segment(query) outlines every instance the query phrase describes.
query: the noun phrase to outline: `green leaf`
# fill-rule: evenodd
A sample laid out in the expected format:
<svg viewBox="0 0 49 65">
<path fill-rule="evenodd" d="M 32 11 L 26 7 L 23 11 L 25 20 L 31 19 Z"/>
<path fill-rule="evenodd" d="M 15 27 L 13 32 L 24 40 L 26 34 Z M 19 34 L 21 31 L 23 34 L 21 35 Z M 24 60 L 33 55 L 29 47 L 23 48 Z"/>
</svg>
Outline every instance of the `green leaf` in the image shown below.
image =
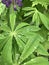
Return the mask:
<svg viewBox="0 0 49 65">
<path fill-rule="evenodd" d="M 37 58 L 32 59 L 29 61 L 21 65 L 49 65 L 48 62 L 49 61 L 45 58 L 41 57 L 37 57 Z"/>
<path fill-rule="evenodd" d="M 26 36 L 22 34 L 22 36 L 20 33 L 20 37 L 19 35 L 20 39 L 24 42 L 25 45 L 27 41 L 27 37 Z"/>
<path fill-rule="evenodd" d="M 3 61 L 8 63 L 12 63 L 12 37 L 10 37 L 4 47 L 2 53 L 2 57 Z"/>
<path fill-rule="evenodd" d="M 24 48 L 25 44 L 21 38 L 16 36 L 15 37 L 16 41 L 19 47 L 20 52 L 22 52 L 22 51 Z"/>
<path fill-rule="evenodd" d="M 3 39 L 5 39 L 5 36 L 1 34 L 0 35 L 0 40 Z"/>
<path fill-rule="evenodd" d="M 5 9 L 5 5 L 0 2 L 0 16 L 2 14 Z"/>
<path fill-rule="evenodd" d="M 34 21 L 31 21 L 37 25 L 35 26 L 39 26 L 40 22 L 40 18 L 38 12 L 39 11 L 35 11 L 34 16 L 33 14 L 33 19 L 32 20 Z"/>
<path fill-rule="evenodd" d="M 47 7 L 49 4 L 49 0 L 34 0 L 32 6 L 34 6 L 40 4 L 45 7 L 46 10 L 47 8 Z M 32 1 L 33 0 L 31 0 L 31 1 Z"/>
<path fill-rule="evenodd" d="M 30 25 L 27 25 L 29 26 L 25 26 L 20 29 L 17 30 L 18 33 L 23 35 L 24 33 L 24 35 L 30 32 L 30 33 L 35 32 L 40 30 L 40 28 L 36 26 L 32 25 L 34 26 Z"/>
<path fill-rule="evenodd" d="M 13 32 L 15 26 L 16 16 L 15 12 L 12 12 L 10 15 L 10 25 Z"/>
<path fill-rule="evenodd" d="M 49 48 L 49 41 L 47 39 L 43 44 L 44 47 L 47 51 Z"/>
<path fill-rule="evenodd" d="M 28 16 L 33 14 L 34 12 L 35 11 L 31 11 L 27 13 L 26 12 L 24 16 Z"/>
<path fill-rule="evenodd" d="M 15 30 L 18 30 L 24 27 L 30 25 L 27 23 L 23 22 L 21 23 L 17 26 Z"/>
<path fill-rule="evenodd" d="M 23 10 L 28 11 L 35 10 L 35 8 L 30 7 L 26 7 L 21 10 Z"/>
<path fill-rule="evenodd" d="M 3 30 L 5 32 L 9 32 L 10 30 L 10 29 L 6 24 L 2 24 L 0 27 L 0 30 Z"/>
<path fill-rule="evenodd" d="M 38 48 L 36 49 L 37 53 L 38 54 L 42 55 L 49 56 L 48 52 L 46 50 L 42 44 L 39 44 Z"/>
<path fill-rule="evenodd" d="M 45 26 L 42 26 L 40 31 L 38 31 L 38 35 L 39 33 L 41 37 L 42 36 L 45 41 L 47 38 L 48 31 Z"/>
<path fill-rule="evenodd" d="M 43 14 L 39 12 L 39 15 L 41 20 L 45 27 L 49 30 L 49 19 Z"/>
<path fill-rule="evenodd" d="M 4 48 L 4 46 L 8 39 L 8 36 L 7 38 L 1 39 L 0 40 L 0 50 L 2 53 L 2 49 Z M 3 41 L 4 41 L 4 42 L 3 43 Z"/>
<path fill-rule="evenodd" d="M 24 13 L 24 16 L 34 15 L 32 14 L 34 13 L 36 9 L 32 7 L 26 7 L 22 9 L 27 12 L 28 10 L 28 13 Z"/>
<path fill-rule="evenodd" d="M 20 55 L 19 63 L 23 62 L 27 57 L 28 59 L 28 55 L 29 57 L 32 53 L 33 52 L 36 50 L 39 44 L 39 37 L 37 38 L 38 35 L 34 34 L 28 41 L 24 48 L 24 49 L 21 56 Z"/>
</svg>

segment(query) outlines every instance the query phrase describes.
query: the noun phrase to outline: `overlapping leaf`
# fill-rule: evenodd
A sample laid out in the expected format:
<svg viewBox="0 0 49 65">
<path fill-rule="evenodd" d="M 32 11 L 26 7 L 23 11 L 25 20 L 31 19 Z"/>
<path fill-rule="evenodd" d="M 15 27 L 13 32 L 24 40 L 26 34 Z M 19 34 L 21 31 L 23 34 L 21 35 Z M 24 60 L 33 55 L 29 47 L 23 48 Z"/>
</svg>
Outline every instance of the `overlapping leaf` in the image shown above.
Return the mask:
<svg viewBox="0 0 49 65">
<path fill-rule="evenodd" d="M 2 53 L 2 57 L 3 61 L 8 63 L 12 63 L 12 38 L 10 37 L 5 45 L 3 50 Z"/>
<path fill-rule="evenodd" d="M 46 10 L 49 3 L 49 0 L 34 0 L 32 6 L 34 6 L 40 4 L 46 8 Z M 33 0 L 31 0 L 31 1 L 32 1 Z"/>
<path fill-rule="evenodd" d="M 29 61 L 23 64 L 24 65 L 48 65 L 48 60 L 45 58 L 41 57 L 37 57 L 37 58 L 32 59 Z"/>
<path fill-rule="evenodd" d="M 39 12 L 39 15 L 42 22 L 49 31 L 49 19 L 43 14 Z"/>
<path fill-rule="evenodd" d="M 38 35 L 37 36 L 36 34 L 32 35 L 31 39 L 30 37 L 26 45 L 25 46 L 21 56 L 19 60 L 20 63 L 24 61 L 27 57 L 28 59 L 28 55 L 29 57 L 32 53 L 33 52 L 34 52 L 37 47 L 38 47 L 39 43 L 40 40 Z M 37 37 L 38 36 L 38 39 Z"/>
<path fill-rule="evenodd" d="M 37 49 L 37 54 L 42 55 L 49 56 L 48 52 L 47 51 L 43 45 L 39 44 L 38 48 Z"/>
</svg>

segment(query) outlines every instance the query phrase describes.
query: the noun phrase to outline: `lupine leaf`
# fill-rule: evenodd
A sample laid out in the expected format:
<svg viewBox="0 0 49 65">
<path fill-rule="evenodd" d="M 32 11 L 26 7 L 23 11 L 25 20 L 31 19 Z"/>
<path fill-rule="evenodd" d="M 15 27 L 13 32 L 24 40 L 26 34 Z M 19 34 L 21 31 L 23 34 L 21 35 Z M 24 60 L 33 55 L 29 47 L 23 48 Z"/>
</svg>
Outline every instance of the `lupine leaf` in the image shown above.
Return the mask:
<svg viewBox="0 0 49 65">
<path fill-rule="evenodd" d="M 5 39 L 5 36 L 1 34 L 0 35 L 0 40 L 3 39 Z"/>
<path fill-rule="evenodd" d="M 34 12 L 35 11 L 31 11 L 27 13 L 23 16 L 28 16 L 33 14 Z"/>
<path fill-rule="evenodd" d="M 4 46 L 8 39 L 8 37 L 1 40 L 0 38 L 0 52 L 4 47 Z M 3 41 L 4 41 L 4 42 L 3 43 Z"/>
<path fill-rule="evenodd" d="M 49 41 L 47 39 L 43 44 L 44 47 L 47 51 L 49 48 Z"/>
<path fill-rule="evenodd" d="M 39 15 L 37 11 L 36 10 L 33 16 L 33 17 L 32 21 L 33 19 L 32 23 L 33 21 L 36 25 L 37 26 L 41 25 L 40 24 L 40 19 Z"/>
<path fill-rule="evenodd" d="M 26 59 L 27 58 L 29 58 L 27 57 L 31 55 L 29 54 L 33 54 L 31 53 L 35 51 L 35 48 L 36 50 L 39 44 L 39 36 L 38 39 L 36 34 L 34 35 L 32 35 L 34 36 L 30 38 L 25 46 L 21 56 L 20 57 L 19 61 L 20 63 Z"/>
<path fill-rule="evenodd" d="M 23 23 L 21 23 L 17 26 L 15 30 L 18 30 L 24 27 L 30 25 L 27 23 L 21 22 Z"/>
<path fill-rule="evenodd" d="M 21 65 L 48 65 L 48 60 L 45 58 L 41 57 L 37 57 L 37 58 L 32 59 L 29 61 Z"/>
<path fill-rule="evenodd" d="M 43 14 L 39 12 L 39 15 L 42 22 L 49 31 L 49 19 Z"/>
<path fill-rule="evenodd" d="M 40 28 L 36 26 L 35 26 L 30 25 L 23 27 L 17 31 L 23 34 L 24 33 L 35 32 L 40 30 Z M 24 30 L 25 30 L 25 31 L 24 32 Z"/>
<path fill-rule="evenodd" d="M 25 45 L 23 41 L 23 39 L 22 41 L 20 37 L 15 37 L 17 43 L 19 47 L 20 52 L 22 52 L 22 50 L 23 50 Z"/>
<path fill-rule="evenodd" d="M 23 10 L 28 11 L 35 10 L 35 8 L 30 7 L 26 7 L 24 8 L 23 9 Z"/>
<path fill-rule="evenodd" d="M 2 14 L 5 9 L 5 5 L 0 2 L 0 16 Z"/>
<path fill-rule="evenodd" d="M 47 0 L 48 1 L 44 0 L 40 1 L 42 0 L 36 0 L 34 1 L 33 2 L 32 6 L 34 6 L 40 4 L 46 8 L 46 10 L 49 3 L 49 1 Z M 33 0 L 31 0 L 31 1 L 32 1 Z"/>
<path fill-rule="evenodd" d="M 48 52 L 46 50 L 42 44 L 39 44 L 39 45 L 37 49 L 37 54 L 42 55 L 49 56 Z"/>
<path fill-rule="evenodd" d="M 0 27 L 0 30 L 3 30 L 5 32 L 9 32 L 10 30 L 10 29 L 6 24 L 2 24 Z"/>
<path fill-rule="evenodd" d="M 12 30 L 14 30 L 16 18 L 16 16 L 15 12 L 14 12 L 10 14 L 10 25 Z"/>
<path fill-rule="evenodd" d="M 12 63 L 12 38 L 10 37 L 5 45 L 3 50 L 2 53 L 2 57 L 3 61 L 8 63 Z"/>
</svg>

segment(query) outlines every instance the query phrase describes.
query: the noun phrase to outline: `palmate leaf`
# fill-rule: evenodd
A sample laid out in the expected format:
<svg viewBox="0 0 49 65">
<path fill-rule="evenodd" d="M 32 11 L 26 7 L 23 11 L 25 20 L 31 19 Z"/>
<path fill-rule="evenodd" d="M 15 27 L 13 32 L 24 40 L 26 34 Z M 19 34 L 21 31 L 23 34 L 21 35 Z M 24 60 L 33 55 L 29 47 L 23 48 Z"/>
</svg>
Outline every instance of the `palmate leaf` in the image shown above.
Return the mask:
<svg viewBox="0 0 49 65">
<path fill-rule="evenodd" d="M 49 0 L 34 0 L 32 6 L 34 6 L 40 4 L 46 8 L 47 9 L 48 4 L 49 6 Z M 33 0 L 31 0 L 31 1 L 32 1 Z"/>
<path fill-rule="evenodd" d="M 36 24 L 35 25 L 39 26 L 41 22 L 42 20 L 42 22 L 47 29 L 49 30 L 49 21 L 48 17 L 45 17 L 47 16 L 43 14 L 36 9 L 35 8 L 34 13 L 30 13 L 33 11 L 31 10 L 27 10 L 31 12 L 26 13 L 25 16 L 32 15 L 33 17 L 32 18 L 32 22 Z M 24 9 L 25 11 L 25 8 Z M 32 9 L 32 8 L 31 7 L 31 9 Z"/>
<path fill-rule="evenodd" d="M 28 55 L 29 57 L 32 53 L 33 52 L 35 51 L 35 48 L 36 50 L 39 44 L 39 37 L 37 38 L 38 35 L 34 34 L 33 37 L 29 38 L 29 39 L 26 45 L 25 46 L 21 56 L 20 55 L 19 63 L 23 62 L 27 57 L 28 59 Z"/>
<path fill-rule="evenodd" d="M 23 23 L 20 24 L 16 27 L 15 31 L 18 33 L 14 36 L 20 49 L 20 50 L 23 50 L 26 43 L 24 42 L 27 41 L 27 37 L 28 35 L 26 33 L 31 31 L 37 31 L 37 30 L 40 30 L 41 29 L 35 26 L 32 26 L 28 24 L 23 22 Z M 24 40 L 26 40 L 24 41 Z M 26 34 L 26 35 L 25 35 Z M 26 35 L 27 35 L 27 36 Z M 29 38 L 29 37 L 28 37 Z M 25 39 L 26 38 L 26 39 Z"/>
<path fill-rule="evenodd" d="M 27 0 L 25 1 L 25 0 L 23 2 L 27 3 L 28 2 L 29 4 L 28 5 L 27 4 L 22 7 L 25 7 L 26 5 L 31 7 L 27 7 L 22 10 L 25 10 L 25 11 L 23 11 L 21 10 L 21 11 L 19 11 L 19 12 L 18 11 L 13 11 L 13 9 L 12 8 L 13 8 L 13 6 L 10 6 L 7 12 L 6 12 L 6 15 L 7 17 L 6 18 L 8 20 L 8 24 L 5 25 L 5 24 L 4 24 L 0 26 L 0 30 L 2 31 L 0 33 L 1 35 L 0 35 L 0 56 L 2 57 L 2 60 L 0 59 L 1 61 L 0 65 L 48 65 L 48 59 L 45 58 L 43 57 L 36 57 L 37 55 L 33 53 L 34 52 L 36 53 L 37 50 L 37 54 L 40 54 L 45 56 L 46 55 L 47 58 L 48 54 L 47 51 L 46 51 L 48 48 L 45 50 L 45 48 L 44 48 L 46 45 L 44 46 L 44 44 L 45 42 L 43 43 L 43 41 L 45 41 L 45 39 L 47 39 L 47 31 L 46 30 L 49 30 L 49 24 L 48 24 L 49 20 L 47 19 L 47 17 L 45 17 L 45 15 L 40 12 L 38 10 L 36 11 L 36 9 L 33 7 L 32 6 L 35 6 L 36 7 L 35 5 L 40 4 L 45 7 L 46 9 L 49 2 L 49 0 L 46 1 L 46 0 L 42 0 L 42 1 L 41 0 L 32 0 L 33 1 L 33 5 L 32 6 L 30 6 L 31 5 L 30 2 L 31 0 L 30 1 Z M 30 19 L 31 22 L 31 18 L 30 15 L 34 18 L 32 19 L 35 22 L 35 25 L 34 25 L 34 22 L 32 26 L 31 24 L 28 24 L 29 22 L 28 23 L 23 22 L 18 25 L 17 24 L 21 21 L 18 21 L 19 20 L 19 18 L 22 20 L 23 20 L 23 18 L 25 18 L 25 17 L 23 17 L 23 13 L 25 13 L 26 12 L 27 14 L 24 15 L 28 17 L 29 16 L 30 18 L 28 19 L 27 18 L 25 19 L 26 21 L 27 22 L 27 20 L 29 21 L 29 19 Z M 44 28 L 41 27 L 41 29 L 39 28 L 39 25 L 41 20 L 41 24 L 43 23 L 44 25 L 43 26 L 45 26 L 45 28 L 48 28 L 46 30 L 43 30 Z M 11 10 L 11 12 L 9 12 L 9 9 Z M 40 44 L 40 42 L 43 43 L 43 44 Z M 45 11 L 42 11 L 42 12 L 45 12 Z M 22 16 L 22 19 L 21 19 L 21 16 Z M 41 9 L 38 7 L 37 8 L 39 8 L 41 10 Z M 18 10 L 19 8 L 17 8 Z M 16 16 L 18 17 L 16 18 Z M 1 20 L 0 21 L 3 22 Z M 36 27 L 35 25 L 37 25 Z M 44 37 L 44 40 L 43 40 Z M 34 5 L 34 4 L 36 4 Z M 2 13 L 4 13 L 2 12 Z M 9 13 L 11 13 L 9 14 Z M 9 37 L 9 36 L 11 36 Z M 6 37 L 4 38 L 4 37 Z M 23 62 L 23 61 L 25 61 Z M 36 3 L 37 3 L 37 4 Z M 12 4 L 11 4 L 12 5 Z M 12 8 L 11 7 L 12 7 Z M 18 12 L 18 13 L 17 12 Z M 28 13 L 27 12 L 28 12 Z M 22 13 L 22 14 L 21 13 Z M 17 15 L 18 15 L 18 16 Z M 18 19 L 17 18 L 18 18 Z M 5 20 L 5 19 L 4 19 Z M 27 19 L 27 20 L 26 19 Z M 47 22 L 48 21 L 48 22 Z M 46 32 L 45 32 L 46 31 Z M 1 33 L 2 33 L 2 34 Z M 41 35 L 40 35 L 41 34 Z M 43 36 L 43 37 L 42 37 Z M 48 42 L 49 43 L 49 42 Z M 49 46 L 48 46 L 49 47 Z M 36 58 L 35 58 L 36 57 Z M 22 63 L 22 64 L 21 64 Z"/>
<path fill-rule="evenodd" d="M 2 56 L 3 62 L 8 63 L 12 63 L 12 37 L 9 37 L 9 38 L 7 42 L 4 47 L 4 48 L 2 52 Z"/>
<path fill-rule="evenodd" d="M 32 7 L 26 7 L 22 9 L 28 13 L 25 13 L 24 16 L 28 16 L 33 14 L 34 13 L 36 9 Z"/>
<path fill-rule="evenodd" d="M 3 35 L 5 35 L 5 36 L 7 39 L 4 39 L 7 40 L 4 42 L 3 45 L 1 45 L 1 49 L 3 47 L 3 51 L 1 51 L 2 52 L 2 59 L 4 62 L 7 63 L 7 65 L 8 65 L 8 63 L 13 63 L 13 65 L 15 65 L 15 62 L 13 63 L 13 59 L 14 61 L 18 61 L 18 63 L 20 63 L 22 62 L 25 60 L 32 54 L 32 52 L 34 52 L 38 48 L 39 43 L 41 41 L 41 37 L 38 34 L 35 33 L 36 31 L 39 31 L 40 29 L 39 27 L 36 26 L 33 26 L 27 23 L 25 23 L 23 22 L 18 25 L 18 26 L 15 27 L 15 19 L 16 19 L 16 14 L 15 13 L 10 13 L 10 26 L 11 26 L 11 30 L 10 27 L 8 25 L 3 25 L 1 26 L 1 30 L 5 31 L 3 32 Z M 17 56 L 14 55 L 14 54 L 17 54 L 17 53 L 15 53 L 16 51 L 18 52 L 19 51 L 19 53 L 22 53 L 19 60 L 19 56 L 17 60 L 15 58 L 17 58 Z M 16 49 L 18 49 L 18 50 L 15 50 L 14 44 L 17 44 Z M 13 42 L 13 38 L 16 40 L 16 42 Z M 12 36 L 8 38 L 8 36 Z M 2 44 L 3 40 L 1 41 Z M 14 29 L 14 28 L 16 28 Z M 4 47 L 3 46 L 4 45 Z M 18 46 L 18 48 L 17 47 Z M 37 38 L 38 37 L 38 38 Z M 5 44 L 5 45 L 4 44 Z M 14 47 L 14 48 L 13 47 Z M 20 54 L 19 54 L 20 55 Z M 13 55 L 14 55 L 14 56 Z M 14 56 L 15 56 L 15 57 Z M 14 57 L 14 58 L 13 58 Z M 33 57 L 32 57 L 33 58 Z M 5 65 L 5 64 L 4 64 Z"/>
<path fill-rule="evenodd" d="M 32 26 L 26 23 L 24 23 L 24 22 L 18 25 L 18 26 L 16 27 L 15 32 L 17 32 L 17 34 L 14 36 L 17 42 L 18 46 L 19 46 L 20 50 L 23 50 L 26 43 L 25 41 L 27 41 L 29 37 L 31 34 L 28 34 L 29 32 L 31 32 L 31 31 L 37 31 L 41 29 L 35 26 Z M 28 35 L 29 35 L 29 36 Z M 25 39 L 26 38 L 26 39 Z M 25 41 L 24 40 L 25 40 Z"/>
<path fill-rule="evenodd" d="M 41 57 L 37 57 L 37 58 L 32 59 L 29 61 L 21 65 L 49 65 L 48 60 L 45 58 Z"/>
<path fill-rule="evenodd" d="M 4 59 L 2 61 L 4 61 L 5 63 L 12 63 L 14 59 L 12 59 L 12 53 L 15 53 L 11 51 L 13 50 L 13 46 L 12 45 L 14 45 L 12 40 L 11 37 L 13 38 L 14 35 L 16 42 L 13 42 L 18 45 L 19 48 L 18 51 L 20 51 L 21 54 L 25 46 L 26 43 L 26 41 L 23 40 L 26 38 L 26 40 L 29 38 L 29 35 L 27 39 L 27 34 L 26 33 L 28 33 L 32 31 L 33 32 L 33 31 L 37 31 L 41 29 L 35 26 L 32 26 L 27 23 L 25 23 L 24 22 L 18 25 L 14 31 L 14 28 L 12 29 L 12 32 L 8 25 L 3 25 L 3 26 L 1 26 L 1 28 L 4 32 L 1 34 L 5 36 L 4 43 L 3 40 L 2 41 L 0 41 L 1 47 L 0 49 L 2 53 L 2 58 Z M 5 26 L 4 28 L 3 26 Z M 10 38 L 9 36 L 11 36 Z M 27 30 L 27 29 L 29 29 Z M 34 30 L 34 29 L 36 29 Z M 16 43 L 16 42 L 18 42 Z M 23 38 L 23 39 L 22 39 Z M 34 45 L 35 46 L 35 45 Z M 37 45 L 38 46 L 38 45 Z M 32 54 L 32 53 L 31 54 Z M 4 65 L 5 65 L 5 64 Z"/>
<path fill-rule="evenodd" d="M 33 17 L 32 21 L 33 20 L 38 27 L 41 22 L 42 22 L 47 29 L 49 30 L 49 21 L 48 17 L 45 16 L 47 15 L 45 15 L 37 10 L 36 10 L 33 16 Z"/>
<path fill-rule="evenodd" d="M 40 30 L 40 28 L 36 26 L 28 25 L 20 27 L 20 29 L 16 30 L 17 28 L 14 30 L 17 32 L 22 34 L 22 35 L 28 32 L 35 32 Z M 20 25 L 21 25 L 21 24 L 20 23 Z M 19 26 L 19 25 L 18 24 L 18 26 Z"/>
</svg>

